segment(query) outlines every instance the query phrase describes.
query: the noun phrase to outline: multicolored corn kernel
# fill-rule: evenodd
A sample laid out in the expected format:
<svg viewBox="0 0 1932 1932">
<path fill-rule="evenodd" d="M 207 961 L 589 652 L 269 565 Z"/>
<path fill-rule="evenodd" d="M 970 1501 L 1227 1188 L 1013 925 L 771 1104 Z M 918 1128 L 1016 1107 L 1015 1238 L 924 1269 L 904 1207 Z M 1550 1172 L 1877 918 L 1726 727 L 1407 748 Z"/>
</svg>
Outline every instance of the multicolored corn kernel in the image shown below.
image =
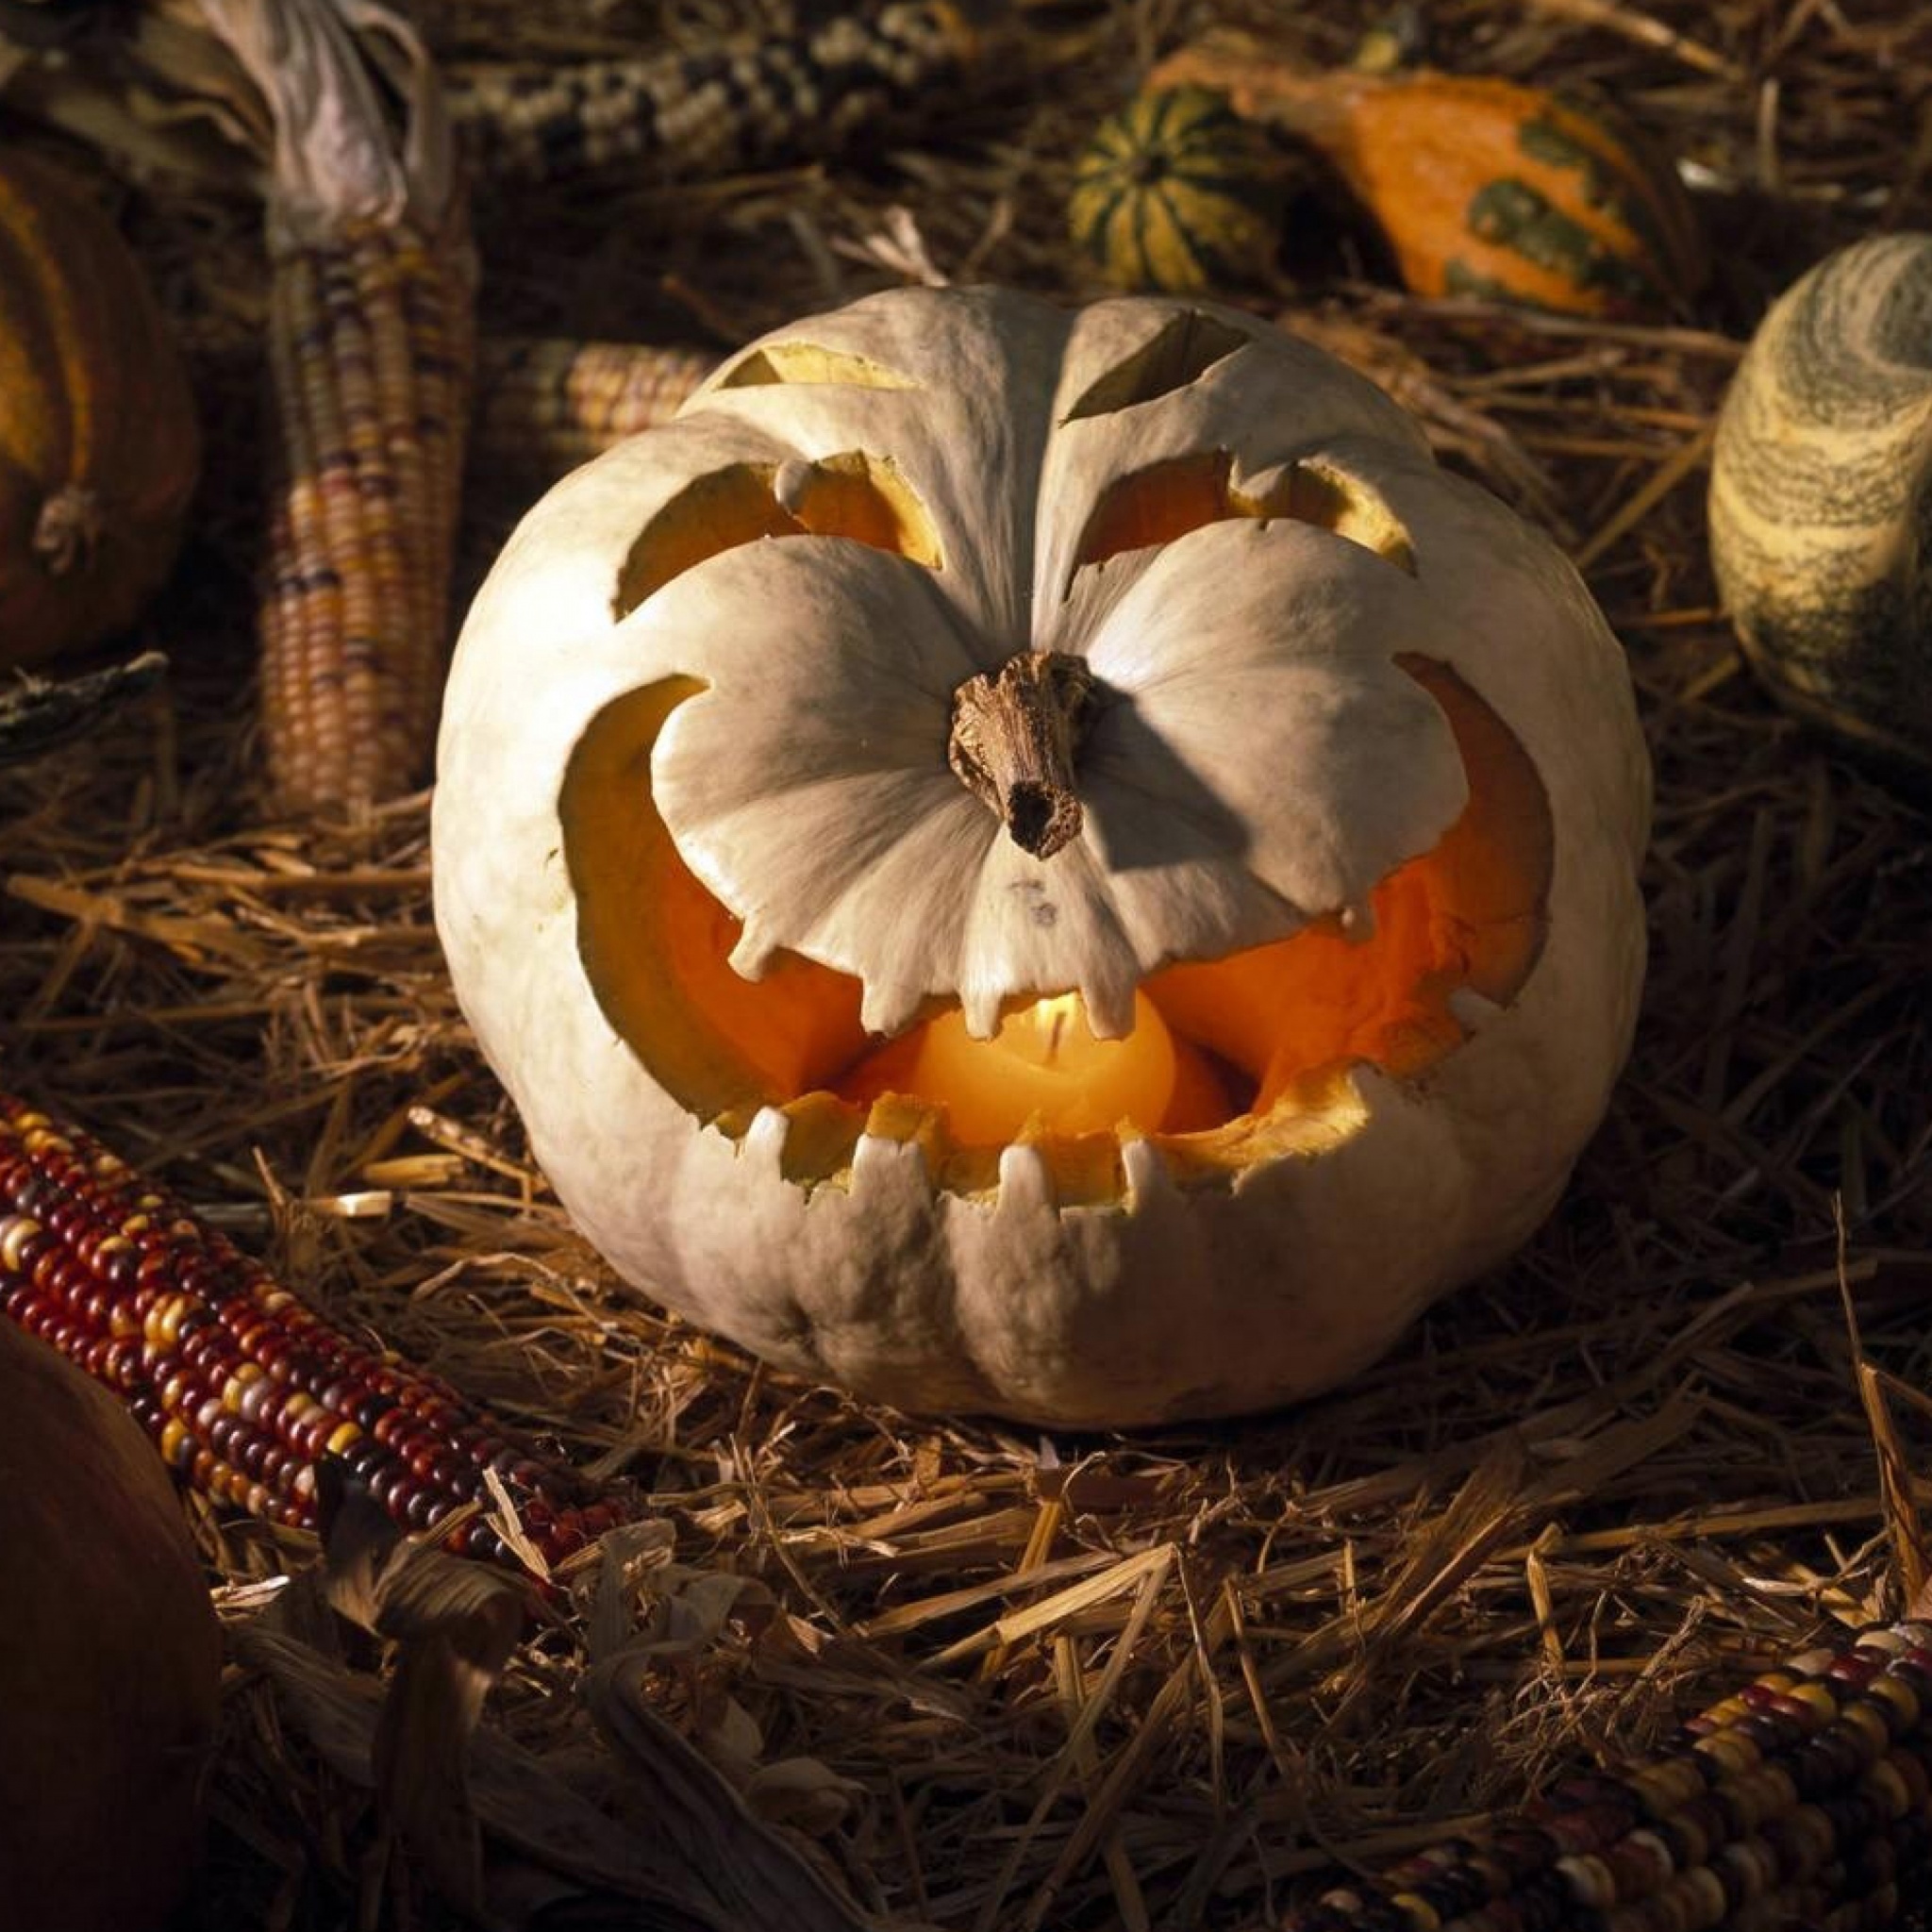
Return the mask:
<svg viewBox="0 0 1932 1932">
<path fill-rule="evenodd" d="M 442 1380 L 342 1334 L 165 1191 L 156 1187 L 92 1138 L 0 1091 L 0 1313 L 64 1354 L 118 1394 L 183 1480 L 216 1502 L 269 1522 L 316 1528 L 318 1464 L 331 1457 L 406 1529 L 427 1533 L 473 1501 L 486 1506 L 450 1535 L 449 1548 L 516 1568 L 518 1555 L 489 1523 L 491 1473 L 509 1495 L 525 1535 L 548 1564 L 560 1560 L 621 1521 L 621 1505 L 593 1495 L 574 1473 L 539 1454 Z"/>
<path fill-rule="evenodd" d="M 432 242 L 408 225 L 369 220 L 346 225 L 326 242 L 289 242 L 272 250 L 270 351 L 276 432 L 267 563 L 259 618 L 265 754 L 272 791 L 285 808 L 354 812 L 406 791 L 424 776 L 432 746 L 447 647 L 448 596 L 475 357 L 472 297 L 466 258 L 447 242 Z"/>
<path fill-rule="evenodd" d="M 962 8 L 942 0 L 888 0 L 732 51 L 670 52 L 652 58 L 540 67 L 488 64 L 452 69 L 447 103 L 478 175 L 556 181 L 639 160 L 668 177 L 693 178 L 792 156 L 830 152 L 925 95 L 943 96 L 944 84 L 974 63 L 980 42 Z"/>
<path fill-rule="evenodd" d="M 486 341 L 480 351 L 477 409 L 474 432 L 477 456 L 487 469 L 508 468 L 522 476 L 560 476 L 620 441 L 669 420 L 709 373 L 719 358 L 697 349 L 616 342 L 512 338 Z"/>
<path fill-rule="evenodd" d="M 1629 1769 L 1574 1776 L 1481 1837 L 1451 1840 L 1407 1858 L 1375 1879 L 1338 1888 L 1289 1921 L 1285 1932 L 1761 1932 L 1803 1926 L 1809 1932 L 1870 1932 L 1900 1923 L 1906 1905 L 1932 1894 L 1932 1624 L 1907 1622 L 1863 1630 L 1841 1648 L 1807 1651 L 1688 1721 L 1666 1751 Z"/>
</svg>

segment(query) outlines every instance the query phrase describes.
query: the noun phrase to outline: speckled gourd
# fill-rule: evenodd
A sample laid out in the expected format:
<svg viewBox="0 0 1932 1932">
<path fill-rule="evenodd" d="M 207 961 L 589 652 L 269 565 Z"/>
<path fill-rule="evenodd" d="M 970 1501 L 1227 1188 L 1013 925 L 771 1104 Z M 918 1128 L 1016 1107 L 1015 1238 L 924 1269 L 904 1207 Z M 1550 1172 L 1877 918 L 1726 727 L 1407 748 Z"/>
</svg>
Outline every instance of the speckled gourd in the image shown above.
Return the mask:
<svg viewBox="0 0 1932 1932">
<path fill-rule="evenodd" d="M 1757 331 L 1726 395 L 1718 422 L 1708 507 L 1711 557 L 1720 591 L 1749 657 L 1778 698 L 1795 711 L 1902 769 L 1932 776 L 1932 235 L 1906 233 L 1860 241 L 1821 260 L 1776 301 Z"/>
<path fill-rule="evenodd" d="M 1654 319 L 1672 312 L 1706 277 L 1705 249 L 1697 217 L 1672 166 L 1602 100 L 1573 99 L 1498 75 L 1451 74 L 1423 68 L 1384 75 L 1350 69 L 1307 71 L 1251 35 L 1217 28 L 1161 60 L 1149 76 L 1157 88 L 1190 84 L 1223 91 L 1233 108 L 1318 154 L 1381 233 L 1405 287 L 1424 295 L 1474 297 L 1595 316 Z"/>
</svg>

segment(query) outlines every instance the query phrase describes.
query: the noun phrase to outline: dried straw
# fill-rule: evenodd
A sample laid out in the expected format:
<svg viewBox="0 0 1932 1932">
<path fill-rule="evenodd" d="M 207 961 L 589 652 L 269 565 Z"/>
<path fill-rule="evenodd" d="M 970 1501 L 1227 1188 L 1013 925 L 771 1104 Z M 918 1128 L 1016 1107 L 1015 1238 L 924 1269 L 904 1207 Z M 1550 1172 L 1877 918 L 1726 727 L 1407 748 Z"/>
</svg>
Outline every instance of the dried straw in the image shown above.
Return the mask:
<svg viewBox="0 0 1932 1932">
<path fill-rule="evenodd" d="M 1308 218 L 1294 288 L 1246 291 L 1385 378 L 1424 418 L 1446 458 L 1542 521 L 1577 558 L 1630 652 L 1658 774 L 1650 983 L 1632 1067 L 1560 1209 L 1517 1261 L 1441 1307 L 1354 1387 L 1288 1415 L 1139 1437 L 1053 1440 L 973 1419 L 907 1420 L 775 1375 L 625 1297 L 565 1223 L 455 1011 L 429 920 L 425 799 L 327 834 L 259 815 L 245 701 L 263 275 L 247 201 L 154 182 L 128 190 L 128 224 L 192 356 L 214 457 L 192 547 L 149 629 L 175 669 L 79 748 L 0 775 L 0 1058 L 9 1085 L 74 1114 L 165 1176 L 342 1320 L 364 1324 L 593 1469 L 635 1480 L 646 1522 L 628 1545 L 585 1561 L 490 1694 L 484 1730 L 648 1837 L 662 1820 L 575 1690 L 611 1646 L 644 1644 L 643 1702 L 863 1918 L 949 1927 L 1267 1927 L 1341 1865 L 1371 1865 L 1520 1797 L 1553 1771 L 1659 1740 L 1677 1714 L 1823 1628 L 1900 1612 L 1922 1555 L 1932 1425 L 1931 844 L 1925 818 L 1804 736 L 1765 700 L 1714 606 L 1700 502 L 1713 405 L 1763 300 L 1823 248 L 1882 225 L 1932 225 L 1926 145 L 1908 137 L 1932 89 L 1932 25 L 1908 0 L 1872 6 L 1449 0 L 1426 15 L 1434 60 L 1610 90 L 1688 164 L 1719 245 L 1717 283 L 1677 326 L 1608 326 L 1410 299 L 1365 277 L 1346 238 Z M 1073 297 L 1090 291 L 1059 229 L 1070 147 L 1141 66 L 1211 10 L 1179 0 L 1024 7 L 1027 49 L 877 154 L 704 183 L 478 191 L 486 330 L 717 342 L 909 275 L 988 276 Z M 375 1863 L 369 1801 L 254 1665 L 235 1676 L 216 1786 L 207 1925 L 456 1923 L 406 1854 Z M 449 57 L 554 58 L 653 45 L 772 16 L 750 5 L 587 0 L 547 10 L 474 0 L 441 23 Z M 203 1543 L 238 1624 L 306 1550 L 208 1518 Z M 478 475 L 466 531 L 465 591 L 520 506 Z M 1301 28 L 1305 54 L 1344 58 L 1369 14 L 1343 7 Z M 1265 0 L 1226 0 L 1216 18 L 1265 29 Z"/>
</svg>

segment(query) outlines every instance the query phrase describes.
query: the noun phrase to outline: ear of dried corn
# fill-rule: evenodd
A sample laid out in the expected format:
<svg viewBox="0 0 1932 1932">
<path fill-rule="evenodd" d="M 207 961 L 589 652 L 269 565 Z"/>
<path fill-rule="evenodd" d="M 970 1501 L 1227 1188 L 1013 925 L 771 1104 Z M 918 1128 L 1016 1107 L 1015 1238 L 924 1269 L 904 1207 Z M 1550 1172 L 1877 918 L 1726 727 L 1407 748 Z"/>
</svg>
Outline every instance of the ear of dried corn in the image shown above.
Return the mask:
<svg viewBox="0 0 1932 1932">
<path fill-rule="evenodd" d="M 411 27 L 375 0 L 201 0 L 209 25 L 263 93 L 275 131 L 267 225 L 271 268 L 270 357 L 275 431 L 259 632 L 264 749 L 271 791 L 287 809 L 358 814 L 422 781 L 430 757 L 446 654 L 449 582 L 474 365 L 474 266 L 437 75 Z M 384 96 L 408 102 L 404 124 L 392 125 Z"/>
<path fill-rule="evenodd" d="M 491 472 L 502 466 L 524 477 L 557 477 L 627 437 L 667 421 L 716 364 L 717 358 L 696 349 L 615 342 L 508 338 L 487 340 L 482 346 L 474 437 L 477 455 Z"/>
<path fill-rule="evenodd" d="M 1767 1673 L 1687 1723 L 1670 1747 L 1625 1770 L 1570 1778 L 1513 1821 L 1423 1851 L 1373 1880 L 1341 1887 L 1289 1922 L 1289 1932 L 1878 1932 L 1932 1896 L 1932 1624 L 1911 1621 L 1866 1629 L 1840 1646 L 1813 1649 Z"/>
<path fill-rule="evenodd" d="M 483 63 L 451 71 L 450 106 L 479 175 L 552 181 L 640 160 L 666 177 L 691 178 L 793 155 L 827 153 L 927 95 L 939 95 L 977 58 L 982 42 L 967 8 L 941 0 L 890 0 L 885 6 L 858 7 L 795 32 L 742 46 L 542 69 Z"/>
<path fill-rule="evenodd" d="M 318 1523 L 318 1470 L 330 1457 L 406 1529 L 430 1533 L 474 1503 L 446 1539 L 459 1552 L 507 1565 L 553 1563 L 619 1522 L 622 1511 L 441 1380 L 332 1326 L 171 1193 L 148 1181 L 85 1132 L 57 1123 L 24 1100 L 0 1091 L 0 1313 L 53 1346 L 117 1393 L 181 1478 L 214 1501 L 266 1521 L 312 1529 Z M 517 1521 L 508 1538 L 488 1518 L 495 1489 L 513 1505 Z"/>
</svg>

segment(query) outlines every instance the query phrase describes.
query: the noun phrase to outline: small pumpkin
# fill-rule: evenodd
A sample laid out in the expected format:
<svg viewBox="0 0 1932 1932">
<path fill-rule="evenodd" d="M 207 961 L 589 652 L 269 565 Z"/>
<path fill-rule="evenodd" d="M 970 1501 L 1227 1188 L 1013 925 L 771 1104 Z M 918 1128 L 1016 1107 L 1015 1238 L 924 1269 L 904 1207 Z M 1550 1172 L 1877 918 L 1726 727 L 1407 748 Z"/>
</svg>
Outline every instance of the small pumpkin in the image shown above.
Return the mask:
<svg viewBox="0 0 1932 1932">
<path fill-rule="evenodd" d="M 1702 284 L 1707 268 L 1695 213 L 1676 175 L 1604 106 L 1573 100 L 1501 77 L 1414 70 L 1384 75 L 1355 69 L 1307 73 L 1273 57 L 1245 36 L 1224 31 L 1176 52 L 1152 71 L 1154 85 L 1200 84 L 1224 90 L 1236 109 L 1318 151 L 1385 237 L 1405 287 L 1425 296 L 1475 296 L 1588 315 L 1638 318 L 1667 313 Z"/>
<path fill-rule="evenodd" d="M 198 428 L 185 366 L 138 262 L 97 204 L 38 158 L 0 149 L 0 669 L 80 650 L 131 625 L 173 567 L 198 473 Z"/>
<path fill-rule="evenodd" d="M 101 1385 L 0 1316 L 0 1701 L 6 1747 L 0 1751 L 0 1864 L 8 1923 L 73 1932 L 159 1932 L 185 1895 L 197 1852 L 201 1782 L 218 1709 L 221 1636 L 170 1479 L 142 1429 Z M 19 1219 L 0 1222 L 0 1241 L 24 1240 Z"/>
<path fill-rule="evenodd" d="M 448 683 L 432 822 L 436 917 L 458 994 L 565 1206 L 623 1275 L 771 1360 L 916 1410 L 987 1409 L 1058 1424 L 1128 1424 L 1265 1407 L 1330 1386 L 1383 1352 L 1431 1298 L 1505 1256 L 1547 1213 L 1601 1111 L 1629 1039 L 1645 947 L 1635 872 L 1648 820 L 1648 767 L 1623 654 L 1565 559 L 1493 497 L 1438 470 L 1415 424 L 1373 385 L 1318 349 L 1231 309 L 1124 297 L 1072 313 L 1011 291 L 895 290 L 779 331 L 730 358 L 678 413 L 557 485 L 515 531 L 468 615 Z"/>
<path fill-rule="evenodd" d="M 1932 574 L 1924 545 L 1932 521 L 1932 234 L 1902 233 L 1854 242 L 1818 262 L 1774 303 L 1756 331 L 1720 408 L 1707 504 L 1711 557 L 1720 591 L 1752 663 L 1785 707 L 1921 787 L 1932 781 Z"/>
<path fill-rule="evenodd" d="M 1101 124 L 1076 158 L 1069 212 L 1071 237 L 1118 288 L 1195 292 L 1219 285 L 1264 280 L 1274 263 L 1284 190 L 1283 157 L 1263 128 L 1232 111 L 1224 94 L 1195 85 L 1145 90 Z"/>
</svg>

